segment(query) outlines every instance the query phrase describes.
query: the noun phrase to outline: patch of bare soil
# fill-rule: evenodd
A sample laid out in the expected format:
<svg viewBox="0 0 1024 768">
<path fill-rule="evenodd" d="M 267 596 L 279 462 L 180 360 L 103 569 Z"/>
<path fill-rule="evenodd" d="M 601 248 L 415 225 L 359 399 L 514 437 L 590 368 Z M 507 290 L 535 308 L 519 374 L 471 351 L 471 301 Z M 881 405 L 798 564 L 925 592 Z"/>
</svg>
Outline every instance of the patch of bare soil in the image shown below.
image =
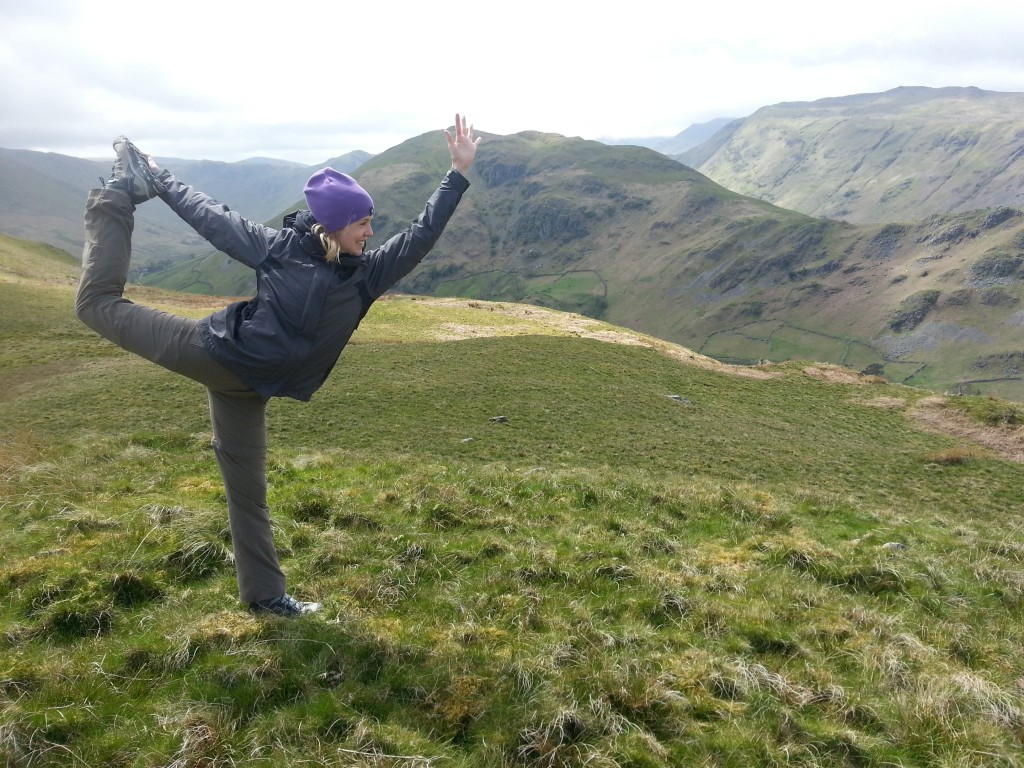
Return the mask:
<svg viewBox="0 0 1024 768">
<path fill-rule="evenodd" d="M 1005 460 L 1024 463 L 1024 430 L 1014 428 L 982 425 L 946 407 L 946 398 L 938 396 L 921 399 L 909 413 L 917 422 L 932 430 L 974 442 L 990 450 Z"/>
<path fill-rule="evenodd" d="M 609 328 L 607 324 L 578 314 L 552 311 L 544 308 L 515 304 L 492 303 L 475 300 L 441 299 L 424 299 L 428 304 L 470 308 L 485 307 L 489 311 L 523 319 L 524 323 L 521 329 L 504 327 L 469 326 L 450 323 L 445 325 L 445 339 L 473 338 L 482 336 L 528 334 L 540 324 L 564 334 L 611 343 L 640 346 L 655 349 L 679 361 L 727 374 L 762 379 L 772 378 L 779 375 L 764 368 L 730 365 L 692 351 L 687 348 L 635 332 Z"/>
<path fill-rule="evenodd" d="M 866 405 L 889 410 L 901 410 L 907 407 L 907 402 L 904 398 L 888 396 L 882 396 L 874 397 L 860 402 Z"/>
<path fill-rule="evenodd" d="M 921 399 L 908 412 L 908 416 L 927 429 L 975 443 L 1009 461 L 1024 462 L 1024 430 L 1007 427 L 992 427 L 981 424 L 947 407 L 947 398 L 937 395 Z M 828 382 L 843 384 L 869 384 L 883 381 L 880 377 L 860 375 L 840 367 L 823 365 L 804 368 L 803 374 Z M 860 401 L 865 405 L 899 411 L 907 407 L 908 401 L 899 397 L 880 395 Z"/>
<path fill-rule="evenodd" d="M 801 372 L 807 376 L 831 383 L 862 385 L 880 382 L 877 376 L 866 376 L 838 366 L 828 365 L 817 365 L 804 368 Z"/>
</svg>

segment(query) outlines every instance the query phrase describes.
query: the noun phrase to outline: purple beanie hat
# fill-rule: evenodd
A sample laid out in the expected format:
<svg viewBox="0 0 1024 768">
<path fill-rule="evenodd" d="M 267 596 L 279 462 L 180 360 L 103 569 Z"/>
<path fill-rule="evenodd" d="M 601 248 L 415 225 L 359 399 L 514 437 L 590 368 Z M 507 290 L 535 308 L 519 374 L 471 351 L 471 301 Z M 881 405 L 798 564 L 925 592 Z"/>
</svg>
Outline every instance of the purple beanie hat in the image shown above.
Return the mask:
<svg viewBox="0 0 1024 768">
<path fill-rule="evenodd" d="M 370 196 L 352 177 L 328 167 L 314 173 L 307 182 L 304 192 L 307 205 L 317 222 L 323 225 L 328 232 L 333 232 L 365 217 L 373 215 L 373 202 Z"/>
</svg>

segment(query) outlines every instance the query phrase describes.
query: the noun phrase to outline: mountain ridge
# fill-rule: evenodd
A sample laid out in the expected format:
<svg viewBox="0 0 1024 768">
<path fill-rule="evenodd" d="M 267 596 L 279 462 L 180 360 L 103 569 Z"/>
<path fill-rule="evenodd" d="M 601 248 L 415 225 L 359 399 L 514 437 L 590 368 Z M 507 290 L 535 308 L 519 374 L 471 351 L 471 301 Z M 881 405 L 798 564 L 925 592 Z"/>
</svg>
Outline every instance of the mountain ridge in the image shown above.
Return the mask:
<svg viewBox="0 0 1024 768">
<path fill-rule="evenodd" d="M 815 216 L 861 222 L 899 223 L 917 221 L 930 215 L 1003 206 L 1024 208 L 1024 132 L 1019 127 L 1024 119 L 1024 93 L 993 92 L 971 87 L 926 88 L 905 86 L 882 93 L 832 97 L 810 102 L 785 102 L 761 108 L 749 116 L 732 122 L 704 144 L 675 156 L 730 189 Z"/>
<path fill-rule="evenodd" d="M 526 303 L 585 314 L 678 343 L 715 358 L 735 362 L 805 358 L 881 373 L 893 380 L 944 391 L 971 391 L 1024 400 L 1018 336 L 1024 255 L 1021 211 L 1009 205 L 933 214 L 905 222 L 862 223 L 806 214 L 731 190 L 673 158 L 641 146 L 615 146 L 529 130 L 512 136 L 485 135 L 485 145 L 471 174 L 473 186 L 433 254 L 397 288 L 410 293 Z M 443 143 L 432 133 L 412 138 L 359 164 L 358 176 L 377 202 L 376 242 L 380 242 L 415 216 L 449 164 Z M 135 278 L 178 290 L 236 295 L 252 292 L 251 273 L 210 248 L 184 227 L 173 237 L 184 258 L 147 259 L 137 258 Z M 913 88 L 811 103 L 814 110 L 867 109 L 880 100 L 888 111 L 950 98 L 989 102 L 988 92 Z M 282 214 L 301 206 L 301 182 L 284 186 L 263 220 L 276 227 Z M 136 228 L 137 250 L 162 247 L 164 233 L 147 225 Z M 745 121 L 732 121 L 707 142 L 718 154 Z M 150 210 L 166 216 L 159 202 L 140 206 L 140 223 Z M 222 170 L 222 164 L 196 164 L 196 174 Z M 977 173 L 986 173 L 992 153 L 978 157 Z M 790 113 L 794 106 L 766 107 L 766 114 Z M 1003 94 L 998 98 L 1016 103 L 1019 94 Z"/>
</svg>

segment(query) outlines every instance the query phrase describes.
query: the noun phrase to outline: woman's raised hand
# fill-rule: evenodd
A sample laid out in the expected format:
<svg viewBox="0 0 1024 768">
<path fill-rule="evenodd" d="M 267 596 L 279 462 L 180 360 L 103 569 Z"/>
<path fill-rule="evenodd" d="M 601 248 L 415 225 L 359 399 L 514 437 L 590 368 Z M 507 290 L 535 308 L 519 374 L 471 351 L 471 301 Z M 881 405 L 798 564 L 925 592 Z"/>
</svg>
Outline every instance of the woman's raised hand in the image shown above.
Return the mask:
<svg viewBox="0 0 1024 768">
<path fill-rule="evenodd" d="M 477 147 L 482 137 L 473 138 L 473 128 L 471 124 L 467 125 L 465 117 L 455 114 L 455 133 L 454 137 L 446 128 L 445 133 L 452 162 L 452 168 L 464 175 L 474 161 Z"/>
</svg>

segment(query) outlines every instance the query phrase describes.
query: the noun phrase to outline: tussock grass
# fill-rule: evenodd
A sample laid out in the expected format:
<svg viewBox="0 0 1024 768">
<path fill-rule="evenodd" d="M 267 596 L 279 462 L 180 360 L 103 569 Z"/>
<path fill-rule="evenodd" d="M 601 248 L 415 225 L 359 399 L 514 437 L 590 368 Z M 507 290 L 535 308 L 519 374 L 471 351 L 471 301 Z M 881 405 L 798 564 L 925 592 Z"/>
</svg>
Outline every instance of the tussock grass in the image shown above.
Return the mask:
<svg viewBox="0 0 1024 768">
<path fill-rule="evenodd" d="M 426 330 L 447 320 L 425 301 L 389 301 L 386 340 L 376 328 L 348 350 L 328 386 L 312 404 L 273 403 L 269 478 L 277 541 L 293 592 L 325 602 L 323 615 L 296 621 L 254 617 L 237 604 L 223 494 L 209 442 L 201 390 L 88 340 L 54 355 L 44 386 L 9 387 L 0 400 L 4 430 L 0 453 L 0 756 L 11 766 L 643 766 L 1019 766 L 1024 745 L 1023 520 L 1024 467 L 917 426 L 907 415 L 922 392 L 874 383 L 873 402 L 891 388 L 884 409 L 865 401 L 855 377 L 840 382 L 806 376 L 802 366 L 780 366 L 758 379 L 690 365 L 654 350 L 544 333 L 433 342 Z M 31 354 L 0 369 L 6 382 L 36 376 Z M 495 324 L 484 304 L 460 309 L 459 323 Z M 54 314 L 48 322 L 58 331 L 74 322 Z"/>
<path fill-rule="evenodd" d="M 209 571 L 178 568 L 180 555 L 223 540 L 216 513 L 200 511 L 172 485 L 164 501 L 138 506 L 117 494 L 120 546 L 109 527 L 58 528 L 70 551 L 6 559 L 1 582 L 10 639 L 3 673 L 7 754 L 35 764 L 59 764 L 73 743 L 84 760 L 219 764 L 294 762 L 311 758 L 369 764 L 619 765 L 626 764 L 777 764 L 788 754 L 809 765 L 884 765 L 895 760 L 949 761 L 966 750 L 1013 755 L 1022 701 L 1017 684 L 1020 541 L 961 521 L 967 546 L 950 550 L 951 537 L 941 520 L 900 521 L 851 501 L 810 491 L 792 495 L 755 486 L 676 483 L 625 471 L 610 479 L 603 470 L 521 470 L 498 466 L 399 465 L 323 453 L 317 462 L 279 462 L 274 472 L 282 550 L 296 589 L 329 603 L 324 619 L 295 622 L 257 619 L 233 607 L 233 577 L 220 551 Z M 78 711 L 56 731 L 32 726 L 46 711 L 90 696 L 118 715 Z M 146 487 L 182 449 L 173 447 L 131 470 Z M 59 495 L 63 476 L 32 476 Z M 80 462 L 117 451 L 95 442 Z M 908 549 L 884 549 L 896 537 L 915 541 Z"/>
<path fill-rule="evenodd" d="M 979 453 L 977 449 L 961 447 L 955 447 L 928 454 L 923 458 L 927 462 L 942 465 L 954 465 L 965 464 Z"/>
</svg>

